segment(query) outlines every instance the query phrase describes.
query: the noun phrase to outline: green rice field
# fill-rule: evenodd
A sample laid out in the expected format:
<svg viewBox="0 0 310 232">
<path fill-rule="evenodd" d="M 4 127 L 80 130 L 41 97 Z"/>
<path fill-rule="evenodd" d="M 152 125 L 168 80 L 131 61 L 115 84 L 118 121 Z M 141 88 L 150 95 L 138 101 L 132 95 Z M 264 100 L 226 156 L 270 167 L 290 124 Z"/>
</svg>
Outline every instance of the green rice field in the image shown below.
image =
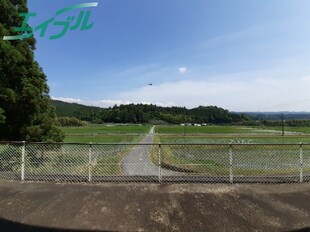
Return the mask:
<svg viewBox="0 0 310 232">
<path fill-rule="evenodd" d="M 163 134 L 237 134 L 258 133 L 269 133 L 271 132 L 267 131 L 253 127 L 239 126 L 220 126 L 216 125 L 208 126 L 185 126 L 175 125 L 171 125 L 169 126 L 156 126 L 155 131 L 156 133 Z M 274 132 L 277 133 L 277 131 Z"/>
<path fill-rule="evenodd" d="M 144 134 L 149 132 L 151 126 L 149 125 L 107 125 L 93 124 L 95 125 L 90 125 L 82 127 L 63 127 L 63 130 L 67 136 L 67 134 L 73 135 L 71 134 L 78 135 L 92 135 L 113 134 Z"/>
<path fill-rule="evenodd" d="M 158 140 L 162 143 L 191 143 L 200 144 L 198 143 L 205 144 L 227 144 L 231 143 L 238 144 L 253 144 L 257 143 L 266 144 L 286 144 L 295 143 L 293 144 L 302 143 L 310 143 L 310 135 L 298 136 L 271 136 L 273 135 L 267 136 L 244 136 L 240 135 L 232 136 L 196 136 L 190 135 L 186 136 L 160 135 Z"/>
<path fill-rule="evenodd" d="M 63 131 L 65 132 L 65 137 L 64 142 L 89 143 L 89 142 L 96 143 L 134 143 L 139 142 L 142 137 L 147 133 L 148 133 L 151 127 L 150 125 L 91 125 L 83 127 L 63 127 Z"/>
<path fill-rule="evenodd" d="M 174 134 L 178 135 L 180 134 L 184 135 L 191 134 L 221 134 L 252 134 L 281 135 L 282 131 L 282 127 L 262 127 L 240 126 L 223 126 L 219 125 L 197 126 L 191 126 L 169 125 L 165 125 L 163 126 L 156 126 L 155 132 L 159 134 Z M 301 134 L 301 133 L 305 134 L 310 133 L 310 127 L 285 127 L 285 134 L 291 135 L 292 134 Z"/>
</svg>

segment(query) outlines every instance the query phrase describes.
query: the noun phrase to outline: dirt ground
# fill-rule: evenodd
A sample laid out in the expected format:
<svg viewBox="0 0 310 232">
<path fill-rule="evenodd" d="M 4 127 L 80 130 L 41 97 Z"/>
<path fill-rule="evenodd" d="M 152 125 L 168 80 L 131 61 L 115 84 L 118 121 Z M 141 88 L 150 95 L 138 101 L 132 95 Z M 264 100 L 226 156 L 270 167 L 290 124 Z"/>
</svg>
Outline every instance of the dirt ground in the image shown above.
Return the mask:
<svg viewBox="0 0 310 232">
<path fill-rule="evenodd" d="M 267 231 L 310 231 L 310 183 L 305 184 L 249 185 L 184 184 L 166 184 L 162 185 L 152 184 L 67 184 L 9 181 L 0 180 L 0 231 L 149 231 Z"/>
</svg>

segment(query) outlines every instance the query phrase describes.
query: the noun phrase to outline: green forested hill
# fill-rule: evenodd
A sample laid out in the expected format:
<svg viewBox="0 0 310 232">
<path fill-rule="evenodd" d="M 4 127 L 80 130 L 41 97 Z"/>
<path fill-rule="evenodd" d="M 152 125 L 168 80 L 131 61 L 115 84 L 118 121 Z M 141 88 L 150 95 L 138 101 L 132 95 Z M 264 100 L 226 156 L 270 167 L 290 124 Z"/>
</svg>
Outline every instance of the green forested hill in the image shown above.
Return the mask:
<svg viewBox="0 0 310 232">
<path fill-rule="evenodd" d="M 202 106 L 192 109 L 187 109 L 183 107 L 161 107 L 154 105 L 133 104 L 116 106 L 108 108 L 104 108 L 82 105 L 74 103 L 68 103 L 54 100 L 53 103 L 56 109 L 56 113 L 58 117 L 75 117 L 81 120 L 96 123 L 103 123 L 107 122 L 118 123 L 146 123 L 150 122 L 155 123 L 169 123 L 174 124 L 186 122 L 191 123 L 211 123 L 215 124 L 238 123 L 249 121 L 248 117 L 242 114 L 231 113 L 227 110 L 214 106 L 208 106 L 206 107 Z"/>
<path fill-rule="evenodd" d="M 74 103 L 69 103 L 56 100 L 52 100 L 52 104 L 56 109 L 56 115 L 59 117 L 72 117 L 79 112 L 90 111 L 99 112 L 103 109 L 99 107 L 87 106 L 83 105 Z"/>
</svg>

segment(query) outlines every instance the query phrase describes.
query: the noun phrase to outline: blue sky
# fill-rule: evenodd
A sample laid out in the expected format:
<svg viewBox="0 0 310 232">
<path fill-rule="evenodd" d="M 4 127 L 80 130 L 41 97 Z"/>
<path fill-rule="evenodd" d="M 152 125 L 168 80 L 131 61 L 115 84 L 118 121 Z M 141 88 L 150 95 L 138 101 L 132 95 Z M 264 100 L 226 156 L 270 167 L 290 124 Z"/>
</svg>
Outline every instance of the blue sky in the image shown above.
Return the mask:
<svg viewBox="0 0 310 232">
<path fill-rule="evenodd" d="M 47 75 L 50 88 L 50 94 L 54 99 L 106 107 L 116 104 L 139 103 L 153 103 L 164 106 L 177 105 L 191 108 L 201 105 L 215 105 L 236 111 L 310 111 L 310 15 L 310 1 L 306 0 L 156 0 L 100 0 L 96 8 L 91 8 L 90 22 L 94 23 L 93 29 L 82 31 L 68 31 L 65 36 L 57 40 L 49 40 L 47 36 L 59 32 L 60 28 L 51 25 L 48 29 L 46 38 L 42 38 L 36 33 L 37 43 L 36 58 Z M 94 2 L 85 0 L 45 0 L 28 0 L 29 12 L 35 12 L 39 15 L 31 18 L 30 23 L 34 27 L 54 15 L 57 10 L 79 3 Z M 78 9 L 56 19 L 62 20 L 69 16 L 79 14 Z"/>
</svg>

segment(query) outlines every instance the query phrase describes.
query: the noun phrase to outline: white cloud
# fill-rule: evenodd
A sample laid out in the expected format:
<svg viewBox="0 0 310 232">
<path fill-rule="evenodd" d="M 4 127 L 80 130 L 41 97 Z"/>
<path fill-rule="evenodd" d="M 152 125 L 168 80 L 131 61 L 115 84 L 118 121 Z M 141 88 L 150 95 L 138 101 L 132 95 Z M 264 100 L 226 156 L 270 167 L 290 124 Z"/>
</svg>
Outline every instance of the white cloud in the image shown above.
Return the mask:
<svg viewBox="0 0 310 232">
<path fill-rule="evenodd" d="M 178 70 L 180 74 L 185 74 L 187 72 L 187 68 L 185 67 L 179 67 Z"/>
<path fill-rule="evenodd" d="M 170 102 L 170 101 L 165 102 L 153 101 L 154 102 L 148 101 L 143 101 L 141 102 L 137 102 L 139 103 L 149 105 L 151 104 L 159 106 L 166 107 L 177 106 L 174 102 Z"/>
<path fill-rule="evenodd" d="M 113 106 L 116 105 L 125 105 L 133 103 L 129 101 L 117 100 L 101 100 L 100 103 L 102 103 L 102 106 L 107 107 Z"/>
<path fill-rule="evenodd" d="M 168 102 L 170 101 L 165 102 L 155 101 L 147 101 L 143 100 L 139 101 L 132 101 L 117 99 L 96 100 L 86 100 L 70 98 L 58 97 L 51 97 L 53 100 L 57 100 L 70 103 L 77 103 L 85 105 L 102 107 L 105 108 L 112 107 L 115 105 L 119 105 L 138 104 L 142 104 L 151 105 L 151 104 L 164 107 L 172 106 L 176 106 L 177 105 L 173 102 Z"/>
<path fill-rule="evenodd" d="M 103 107 L 111 107 L 115 105 L 120 105 L 137 104 L 144 104 L 149 105 L 151 104 L 159 106 L 175 106 L 176 104 L 172 102 L 168 102 L 150 101 L 143 101 L 145 100 L 137 101 L 119 100 L 102 100 L 98 102 L 92 102 L 93 105 L 95 105 Z"/>
<path fill-rule="evenodd" d="M 143 87 L 132 91 L 124 92 L 120 94 L 121 99 L 138 102 L 144 101 L 149 102 L 154 102 L 158 101 L 165 104 L 172 101 L 175 105 L 182 106 L 186 106 L 190 108 L 196 107 L 200 105 L 216 105 L 230 110 L 239 111 L 280 111 L 284 110 L 297 111 L 310 111 L 310 104 L 305 104 L 310 101 L 310 92 L 307 90 L 308 86 L 304 84 L 304 78 L 295 79 L 291 78 L 282 78 L 272 79 L 260 77 L 252 80 L 238 80 L 224 79 L 216 80 L 190 81 L 168 82 L 150 87 Z"/>
<path fill-rule="evenodd" d="M 301 78 L 301 81 L 306 82 L 310 82 L 310 75 L 306 76 L 305 76 Z"/>
<path fill-rule="evenodd" d="M 76 102 L 81 104 L 105 107 L 110 107 L 116 105 L 137 103 L 148 104 L 155 104 L 159 106 L 184 106 L 191 108 L 201 105 L 216 105 L 232 111 L 310 111 L 310 91 L 308 91 L 309 79 L 306 75 L 298 78 L 280 77 L 271 79 L 260 74 L 254 75 L 249 79 L 243 78 L 232 79 L 230 76 L 218 78 L 213 78 L 209 80 L 185 80 L 174 82 L 166 82 L 158 85 L 146 86 L 132 90 L 118 93 L 115 99 L 109 99 L 92 101 L 70 98 L 53 97 L 53 99 L 62 100 L 68 102 Z"/>
<path fill-rule="evenodd" d="M 83 101 L 80 99 L 73 98 L 59 97 L 52 97 L 54 96 L 50 97 L 54 100 L 57 100 L 70 103 L 80 103 Z"/>
</svg>

